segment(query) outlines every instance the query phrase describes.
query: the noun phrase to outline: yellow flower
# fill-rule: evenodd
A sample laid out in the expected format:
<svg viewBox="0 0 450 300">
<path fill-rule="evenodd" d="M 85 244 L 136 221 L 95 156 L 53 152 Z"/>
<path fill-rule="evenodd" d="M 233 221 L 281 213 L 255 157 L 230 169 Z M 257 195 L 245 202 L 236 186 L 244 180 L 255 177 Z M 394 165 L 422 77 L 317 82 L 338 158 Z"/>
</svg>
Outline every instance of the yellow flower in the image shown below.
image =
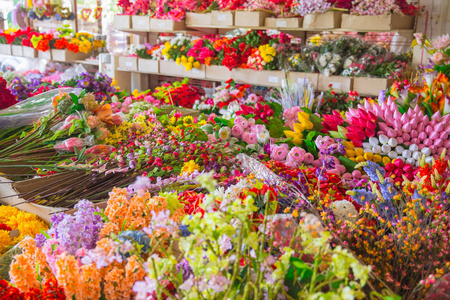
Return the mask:
<svg viewBox="0 0 450 300">
<path fill-rule="evenodd" d="M 298 123 L 294 123 L 296 124 L 293 124 L 294 128 L 294 131 L 284 131 L 286 137 L 291 138 L 292 138 L 292 143 L 296 145 L 302 145 L 303 135 L 302 133 L 305 129 L 303 125 Z"/>
<path fill-rule="evenodd" d="M 313 124 L 310 120 L 309 122 L 309 114 L 303 111 L 298 113 L 298 119 L 303 126 L 308 130 L 312 130 L 314 125 Z"/>
<path fill-rule="evenodd" d="M 179 66 L 181 63 L 181 58 L 177 57 L 176 60 L 176 62 Z"/>
<path fill-rule="evenodd" d="M 194 122 L 194 118 L 191 116 L 186 116 L 182 118 L 184 119 L 183 120 L 184 126 L 188 127 L 193 126 Z"/>
<path fill-rule="evenodd" d="M 200 62 L 197 61 L 193 63 L 193 67 L 197 69 L 201 68 L 200 67 Z"/>
<path fill-rule="evenodd" d="M 186 71 L 188 71 L 192 70 L 193 66 L 191 62 L 189 62 L 185 65 Z"/>
<path fill-rule="evenodd" d="M 187 57 L 183 55 L 181 58 L 181 62 L 184 64 L 185 63 L 187 63 Z"/>
<path fill-rule="evenodd" d="M 183 167 L 182 168 L 181 173 L 184 174 L 190 175 L 191 174 L 195 172 L 193 171 L 198 171 L 200 170 L 200 166 L 196 164 L 193 160 L 191 160 L 189 161 L 184 163 Z"/>
<path fill-rule="evenodd" d="M 188 60 L 188 62 L 193 63 L 194 61 L 194 57 L 189 57 Z"/>
<path fill-rule="evenodd" d="M 8 231 L 4 230 L 0 230 L 0 254 L 1 254 L 5 253 L 8 249 L 10 245 L 11 246 L 14 244 L 12 240 Z"/>
</svg>

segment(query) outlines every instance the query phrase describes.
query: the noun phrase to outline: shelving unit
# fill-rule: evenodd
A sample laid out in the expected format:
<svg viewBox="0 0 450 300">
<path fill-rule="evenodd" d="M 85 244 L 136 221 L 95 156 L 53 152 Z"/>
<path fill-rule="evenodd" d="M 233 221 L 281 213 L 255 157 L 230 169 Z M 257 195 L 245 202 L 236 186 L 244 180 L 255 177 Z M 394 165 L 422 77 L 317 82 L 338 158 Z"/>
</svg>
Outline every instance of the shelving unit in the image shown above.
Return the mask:
<svg viewBox="0 0 450 300">
<path fill-rule="evenodd" d="M 198 24 L 191 22 L 185 22 L 185 29 L 171 31 L 164 29 L 156 28 L 149 30 L 144 30 L 132 28 L 124 29 L 116 29 L 133 35 L 133 41 L 138 41 L 138 43 L 155 43 L 158 33 L 171 33 L 176 34 L 180 33 L 190 35 L 219 34 L 223 34 L 230 31 L 242 28 L 256 30 L 276 30 L 284 32 L 300 38 L 305 42 L 308 33 L 314 33 L 331 31 L 332 32 L 383 32 L 396 33 L 409 39 L 413 38 L 415 29 L 369 30 L 370 29 L 360 30 L 341 28 L 323 28 L 283 27 L 277 26 L 273 27 L 263 26 L 233 26 Z M 223 72 L 223 76 L 208 76 L 208 71 L 200 71 L 206 73 L 205 76 L 181 71 L 175 74 L 171 74 L 164 71 L 164 68 L 158 68 L 159 72 L 150 72 L 137 69 L 118 68 L 117 71 L 131 73 L 131 82 L 127 83 L 133 89 L 139 87 L 143 89 L 147 89 L 146 82 L 152 81 L 145 77 L 153 76 L 186 77 L 215 82 L 226 81 L 229 74 L 237 83 L 249 84 L 269 87 L 280 86 L 283 80 L 288 78 L 297 80 L 297 76 L 289 74 L 292 73 L 281 71 L 262 71 L 268 73 L 273 72 L 274 76 L 268 75 L 262 76 L 261 71 L 250 70 L 246 69 L 236 69 L 230 72 Z M 310 73 L 307 75 L 302 75 L 311 81 L 311 77 L 317 78 L 314 84 L 317 90 L 322 91 L 327 90 L 330 83 L 336 92 L 347 92 L 353 88 L 354 77 L 335 76 L 327 77 L 317 73 Z M 380 89 L 384 88 L 392 81 L 387 79 L 357 77 L 356 82 L 366 96 L 377 96 Z M 414 29 L 416 25 L 417 19 L 414 22 Z M 207 70 L 208 66 L 201 66 Z M 370 91 L 373 84 L 373 92 Z M 132 24 L 130 17 L 130 28 Z M 298 77 L 299 81 L 303 78 Z M 390 26 L 393 24 L 389 24 L 385 26 Z"/>
</svg>

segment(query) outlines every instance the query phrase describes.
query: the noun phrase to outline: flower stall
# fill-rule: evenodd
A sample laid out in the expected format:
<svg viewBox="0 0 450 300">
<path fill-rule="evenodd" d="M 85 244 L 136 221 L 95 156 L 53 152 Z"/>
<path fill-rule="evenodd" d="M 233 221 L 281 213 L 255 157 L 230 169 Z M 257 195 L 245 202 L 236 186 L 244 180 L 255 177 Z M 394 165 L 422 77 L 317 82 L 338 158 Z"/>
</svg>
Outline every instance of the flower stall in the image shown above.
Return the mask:
<svg viewBox="0 0 450 300">
<path fill-rule="evenodd" d="M 450 274 L 450 175 L 450 35 L 431 36 L 415 32 L 415 19 L 422 8 L 406 1 L 264 0 L 170 1 L 118 0 L 116 16 L 108 12 L 114 27 L 134 36 L 126 50 L 117 50 L 126 37 L 115 31 L 107 42 L 97 35 L 60 26 L 55 31 L 36 28 L 8 29 L 0 32 L 0 52 L 17 60 L 33 59 L 31 70 L 4 67 L 0 76 L 0 299 L 107 299 L 372 299 L 377 300 L 448 299 Z M 53 3 L 39 2 L 36 8 L 25 11 L 32 19 L 51 23 L 50 11 L 64 22 L 71 12 Z M 414 36 L 413 45 L 430 54 L 429 64 L 413 67 L 411 53 L 399 50 L 400 32 Z M 101 54 L 99 72 L 88 71 L 73 63 L 102 52 L 106 44 L 113 55 Z M 127 78 L 140 88 L 124 89 Z M 84 9 L 80 15 L 87 20 L 91 17 Z"/>
</svg>

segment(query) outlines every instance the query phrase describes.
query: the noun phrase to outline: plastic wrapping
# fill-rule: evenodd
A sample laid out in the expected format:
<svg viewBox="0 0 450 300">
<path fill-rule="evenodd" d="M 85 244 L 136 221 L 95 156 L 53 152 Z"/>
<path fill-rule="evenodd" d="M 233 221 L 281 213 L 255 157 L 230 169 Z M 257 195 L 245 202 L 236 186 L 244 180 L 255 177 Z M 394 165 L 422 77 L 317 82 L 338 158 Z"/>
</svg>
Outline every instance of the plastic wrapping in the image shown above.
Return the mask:
<svg viewBox="0 0 450 300">
<path fill-rule="evenodd" d="M 7 129 L 30 125 L 37 121 L 42 117 L 49 114 L 53 110 L 52 98 L 61 92 L 66 93 L 73 93 L 77 95 L 82 91 L 81 89 L 67 88 L 61 88 L 57 89 L 54 89 L 32 97 L 22 101 L 15 105 L 3 110 L 0 110 L 0 129 Z"/>
<path fill-rule="evenodd" d="M 15 255 L 22 253 L 22 249 L 19 247 L 19 243 L 18 243 L 0 257 L 0 279 L 7 280 L 5 281 L 10 281 L 9 273 L 10 267 L 10 266 Z"/>
<path fill-rule="evenodd" d="M 312 73 L 316 71 L 315 65 L 314 58 L 319 54 L 310 47 L 303 47 L 300 52 L 292 55 L 288 58 L 288 61 L 293 71 L 295 71 Z"/>
<path fill-rule="evenodd" d="M 86 146 L 91 146 L 95 145 L 95 138 L 93 135 L 85 138 L 80 138 L 74 137 L 67 139 L 63 141 L 58 141 L 56 142 L 54 147 L 57 152 L 74 152 L 74 148 L 76 147 L 76 148 L 80 149 Z"/>
</svg>

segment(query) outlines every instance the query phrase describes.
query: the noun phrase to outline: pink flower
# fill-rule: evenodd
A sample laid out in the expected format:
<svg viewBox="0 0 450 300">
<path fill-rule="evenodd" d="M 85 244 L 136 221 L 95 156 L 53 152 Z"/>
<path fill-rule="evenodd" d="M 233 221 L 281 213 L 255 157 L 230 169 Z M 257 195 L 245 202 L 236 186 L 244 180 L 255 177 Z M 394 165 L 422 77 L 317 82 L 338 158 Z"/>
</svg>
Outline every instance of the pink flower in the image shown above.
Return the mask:
<svg viewBox="0 0 450 300">
<path fill-rule="evenodd" d="M 437 52 L 433 54 L 432 59 L 434 63 L 439 64 L 444 62 L 448 60 L 448 56 L 446 54 L 439 52 Z"/>
<path fill-rule="evenodd" d="M 127 108 L 131 105 L 133 100 L 132 99 L 131 97 L 127 97 L 123 103 L 123 104 L 122 106 L 126 108 Z"/>
<path fill-rule="evenodd" d="M 110 133 L 110 132 L 107 128 L 101 127 L 97 129 L 103 134 L 99 137 L 98 138 L 99 140 L 103 140 L 107 138 Z"/>
<path fill-rule="evenodd" d="M 114 125 L 119 126 L 122 122 L 123 120 L 121 115 L 119 114 L 113 114 L 112 117 L 112 123 L 113 121 Z"/>
<path fill-rule="evenodd" d="M 243 140 L 248 144 L 257 144 L 257 138 L 256 134 L 252 133 L 244 133 L 242 136 Z"/>
<path fill-rule="evenodd" d="M 306 153 L 304 157 L 304 162 L 308 164 L 312 163 L 314 160 L 314 156 L 310 153 Z"/>
<path fill-rule="evenodd" d="M 231 133 L 233 137 L 239 138 L 244 132 L 245 131 L 243 127 L 239 124 L 235 124 L 232 129 Z"/>
<path fill-rule="evenodd" d="M 217 141 L 217 138 L 212 134 L 208 134 L 208 141 L 209 143 Z"/>
<path fill-rule="evenodd" d="M 252 132 L 254 132 L 258 134 L 259 133 L 265 132 L 267 130 L 265 126 L 260 124 L 256 125 L 253 125 L 255 126 L 251 128 Z"/>
<path fill-rule="evenodd" d="M 438 36 L 433 42 L 433 47 L 437 49 L 442 49 L 447 48 L 450 44 L 450 38 L 449 34 L 445 34 L 447 35 Z"/>
<path fill-rule="evenodd" d="M 277 146 L 275 145 L 271 151 L 271 158 L 278 161 L 283 161 L 286 157 L 288 153 L 288 149 L 286 149 L 286 147 L 281 146 Z"/>
<path fill-rule="evenodd" d="M 249 95 L 247 99 L 248 102 L 252 103 L 256 103 L 258 100 L 258 96 L 255 94 L 253 93 Z"/>
<path fill-rule="evenodd" d="M 331 146 L 335 144 L 336 144 L 335 140 L 332 138 L 328 136 L 318 136 L 315 143 L 319 150 L 326 149 Z"/>
<path fill-rule="evenodd" d="M 305 156 L 306 152 L 305 150 L 299 147 L 293 147 L 290 151 L 287 156 L 287 160 L 291 162 L 295 162 L 297 165 L 301 165 L 301 163 L 305 160 Z"/>
<path fill-rule="evenodd" d="M 64 151 L 74 152 L 74 147 L 76 147 L 79 149 L 80 149 L 85 145 L 84 141 L 80 138 L 70 138 L 57 145 L 55 144 L 54 148 L 57 150 Z"/>
<path fill-rule="evenodd" d="M 248 122 L 244 117 L 240 116 L 239 116 L 235 118 L 234 123 L 235 124 L 237 124 L 243 127 L 244 129 L 248 127 L 249 123 Z"/>
<path fill-rule="evenodd" d="M 422 46 L 424 42 L 424 34 L 422 33 L 414 33 L 414 35 L 416 39 L 418 45 Z"/>
<path fill-rule="evenodd" d="M 75 120 L 77 120 L 81 118 L 77 115 L 71 115 L 69 116 L 68 116 L 66 120 L 64 122 L 63 127 L 62 125 L 61 130 L 65 130 L 69 129 L 72 125 L 72 121 Z"/>
</svg>

